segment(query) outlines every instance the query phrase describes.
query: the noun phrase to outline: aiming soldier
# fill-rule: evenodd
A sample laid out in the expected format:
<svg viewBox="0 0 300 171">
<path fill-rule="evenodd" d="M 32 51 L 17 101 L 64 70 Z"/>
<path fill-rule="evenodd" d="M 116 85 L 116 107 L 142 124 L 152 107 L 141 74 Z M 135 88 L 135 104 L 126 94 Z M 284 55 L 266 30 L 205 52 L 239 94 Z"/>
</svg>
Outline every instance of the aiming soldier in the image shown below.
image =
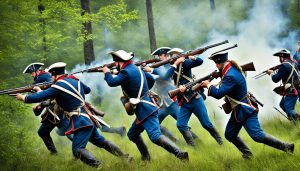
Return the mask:
<svg viewBox="0 0 300 171">
<path fill-rule="evenodd" d="M 177 126 L 179 130 L 188 144 L 192 146 L 196 146 L 191 133 L 188 126 L 188 122 L 190 118 L 192 113 L 194 113 L 200 122 L 203 128 L 205 128 L 217 142 L 219 145 L 224 144 L 221 137 L 211 122 L 209 118 L 203 97 L 198 91 L 187 90 L 183 85 L 189 82 L 193 81 L 193 78 L 191 69 L 195 67 L 200 66 L 203 62 L 202 58 L 197 58 L 191 55 L 188 60 L 183 57 L 178 58 L 170 68 L 167 72 L 167 77 L 173 76 L 173 78 L 175 81 L 175 85 L 180 88 L 181 94 L 178 94 L 177 97 L 180 107 L 181 105 L 177 118 Z M 178 55 L 184 51 L 178 48 L 174 48 L 167 52 L 171 55 Z"/>
<path fill-rule="evenodd" d="M 270 135 L 264 133 L 260 126 L 258 119 L 258 106 L 251 96 L 249 94 L 247 88 L 246 81 L 241 68 L 236 62 L 228 60 L 228 52 L 224 53 L 218 53 L 213 55 L 209 58 L 215 62 L 217 67 L 221 73 L 222 80 L 218 88 L 213 85 L 209 85 L 209 80 L 204 81 L 201 83 L 204 87 L 208 87 L 208 95 L 218 99 L 226 97 L 228 103 L 232 110 L 231 115 L 226 127 L 225 132 L 225 138 L 232 143 L 242 152 L 242 156 L 247 159 L 252 158 L 252 153 L 248 147 L 241 139 L 238 135 L 240 130 L 243 126 L 252 139 L 257 142 L 263 143 L 270 146 L 284 151 L 293 153 L 294 149 L 294 144 L 291 144 L 283 142 Z"/>
<path fill-rule="evenodd" d="M 281 86 L 285 89 L 279 94 L 283 96 L 280 102 L 280 106 L 287 115 L 289 119 L 290 120 L 294 120 L 299 121 L 300 117 L 298 113 L 296 113 L 295 109 L 295 105 L 297 101 L 298 97 L 298 92 L 297 87 L 294 86 L 295 81 L 299 81 L 299 72 L 297 67 L 297 63 L 293 60 L 292 59 L 289 51 L 285 49 L 284 49 L 272 55 L 278 57 L 281 63 L 281 64 L 279 68 L 277 73 L 276 74 L 273 70 L 269 70 L 268 69 L 267 74 L 271 75 L 272 81 L 276 83 L 280 81 L 282 81 L 283 85 Z"/>
<path fill-rule="evenodd" d="M 54 106 L 52 103 L 51 106 L 49 101 L 44 101 L 46 102 L 40 103 L 38 104 L 33 107 L 33 110 L 36 116 L 40 115 L 42 113 L 41 118 L 42 118 L 41 123 L 42 123 L 39 129 L 38 130 L 38 134 L 42 139 L 47 148 L 50 152 L 52 154 L 56 154 L 57 150 L 50 135 L 51 131 L 57 126 L 60 124 L 60 120 L 63 119 L 63 113 L 59 112 L 60 111 L 56 109 L 57 113 L 54 112 Z M 23 73 L 26 73 L 31 74 L 32 78 L 33 76 L 34 84 L 36 84 L 46 82 L 51 82 L 51 77 L 50 73 L 46 72 L 45 71 L 40 69 L 45 64 L 41 63 L 33 63 L 31 64 L 30 64 L 24 69 Z M 45 106 L 44 104 L 47 104 L 47 108 L 46 107 L 45 112 L 42 112 Z"/>
<path fill-rule="evenodd" d="M 41 91 L 39 87 L 33 88 L 38 92 L 33 94 L 27 95 L 17 94 L 16 98 L 27 103 L 34 103 L 42 101 L 53 98 L 55 99 L 57 104 L 62 108 L 66 116 L 70 118 L 69 130 L 64 134 L 73 134 L 72 149 L 74 156 L 90 166 L 97 167 L 102 163 L 95 158 L 92 154 L 85 149 L 88 141 L 97 146 L 98 147 L 103 148 L 113 154 L 122 158 L 131 159 L 128 155 L 123 153 L 118 146 L 107 140 L 97 131 L 96 125 L 99 126 L 99 123 L 96 116 L 92 115 L 90 110 L 87 106 L 85 100 L 85 94 L 87 94 L 91 91 L 90 88 L 81 82 L 74 76 L 65 74 L 65 69 L 66 63 L 59 62 L 50 66 L 48 71 L 51 73 L 54 84 L 49 88 L 43 91 Z"/>
<path fill-rule="evenodd" d="M 104 66 L 103 70 L 107 84 L 112 87 L 121 86 L 124 94 L 127 98 L 128 103 L 132 110 L 130 111 L 126 110 L 129 115 L 135 113 L 136 118 L 129 130 L 127 134 L 130 140 L 135 143 L 140 152 L 142 156 L 142 160 L 150 160 L 150 155 L 146 145 L 142 138 L 141 134 L 145 129 L 151 141 L 167 150 L 178 158 L 184 160 L 188 160 L 188 153 L 180 150 L 173 142 L 163 135 L 162 136 L 159 128 L 158 113 L 158 108 L 156 104 L 154 104 L 149 94 L 149 89 L 153 86 L 154 82 L 154 78 L 148 73 L 144 73 L 142 69 L 133 64 L 131 58 L 132 60 L 133 55 L 123 50 L 117 50 L 119 51 L 109 53 L 113 56 L 112 57 L 119 72 L 117 76 L 113 77 L 108 68 Z"/>
<path fill-rule="evenodd" d="M 143 70 L 159 76 L 156 80 L 156 87 L 157 93 L 161 96 L 162 100 L 162 105 L 158 112 L 159 123 L 161 124 L 164 119 L 169 115 L 173 117 L 176 121 L 179 110 L 178 102 L 175 96 L 172 100 L 169 96 L 167 92 L 176 88 L 172 79 L 172 77 L 167 77 L 166 73 L 171 66 L 169 63 L 156 68 L 152 68 L 149 66 L 144 66 Z M 172 49 L 168 47 L 161 47 L 153 51 L 151 55 L 155 56 L 157 55 L 158 56 L 160 60 L 164 60 L 168 58 L 169 58 L 169 54 L 167 52 Z M 167 128 L 163 126 L 160 126 L 161 132 L 173 141 L 177 141 L 177 140 Z M 191 131 L 192 135 L 194 139 L 198 136 Z"/>
</svg>

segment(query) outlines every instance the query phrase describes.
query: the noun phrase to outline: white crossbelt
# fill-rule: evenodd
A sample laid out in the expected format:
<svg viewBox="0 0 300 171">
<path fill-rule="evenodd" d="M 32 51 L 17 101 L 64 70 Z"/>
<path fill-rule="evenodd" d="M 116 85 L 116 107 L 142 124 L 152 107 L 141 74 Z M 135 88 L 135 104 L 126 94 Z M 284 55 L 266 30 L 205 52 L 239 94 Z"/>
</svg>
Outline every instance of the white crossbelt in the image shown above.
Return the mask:
<svg viewBox="0 0 300 171">
<path fill-rule="evenodd" d="M 56 85 L 52 85 L 51 87 L 58 89 L 76 98 L 82 102 L 82 105 L 86 105 L 85 102 L 84 98 L 83 98 L 79 92 L 80 92 L 80 81 L 78 81 L 78 90 L 75 89 L 71 84 L 64 80 L 60 80 L 57 82 L 62 82 L 69 86 L 75 93 L 76 91 L 76 94 L 60 86 Z M 87 114 L 81 113 L 80 114 L 80 110 L 78 107 L 77 111 L 67 112 L 67 113 L 71 118 L 71 116 L 77 114 L 75 115 L 79 115 L 88 116 L 86 117 L 90 118 Z M 104 121 L 98 117 L 94 115 L 93 114 L 93 118 L 94 118 L 99 122 L 104 125 L 110 128 L 110 125 L 108 124 Z"/>
</svg>

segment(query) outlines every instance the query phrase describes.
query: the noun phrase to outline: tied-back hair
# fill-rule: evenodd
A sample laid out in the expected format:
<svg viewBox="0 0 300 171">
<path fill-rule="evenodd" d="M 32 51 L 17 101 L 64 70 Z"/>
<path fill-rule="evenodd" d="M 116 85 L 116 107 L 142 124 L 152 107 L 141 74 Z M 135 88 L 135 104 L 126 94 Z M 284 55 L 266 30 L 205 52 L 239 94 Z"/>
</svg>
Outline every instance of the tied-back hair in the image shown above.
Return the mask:
<svg viewBox="0 0 300 171">
<path fill-rule="evenodd" d="M 246 76 L 246 72 L 244 72 L 242 68 L 236 61 L 232 60 L 229 61 L 232 63 L 233 67 L 234 66 L 244 75 Z"/>
</svg>

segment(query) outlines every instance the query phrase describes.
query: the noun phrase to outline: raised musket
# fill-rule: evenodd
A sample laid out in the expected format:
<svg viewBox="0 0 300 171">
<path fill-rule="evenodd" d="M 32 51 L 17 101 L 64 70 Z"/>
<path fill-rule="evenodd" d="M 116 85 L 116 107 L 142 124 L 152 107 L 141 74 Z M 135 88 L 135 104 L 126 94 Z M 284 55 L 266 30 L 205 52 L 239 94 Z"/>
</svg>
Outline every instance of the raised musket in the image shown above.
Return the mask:
<svg viewBox="0 0 300 171">
<path fill-rule="evenodd" d="M 221 76 L 221 72 L 219 71 L 215 71 L 209 74 L 204 77 L 200 78 L 192 82 L 190 82 L 184 85 L 187 89 L 193 89 L 191 90 L 196 91 L 203 87 L 203 84 L 202 86 L 201 82 L 206 80 L 210 80 L 210 81 Z M 248 63 L 243 65 L 241 65 L 241 67 L 243 71 L 255 71 L 255 68 L 253 62 Z M 174 98 L 179 92 L 180 94 L 180 89 L 178 88 L 173 90 L 172 90 L 168 92 L 170 98 Z"/>
<path fill-rule="evenodd" d="M 228 43 L 230 41 L 226 40 L 225 41 L 218 43 L 207 46 L 203 48 L 201 48 L 185 53 L 180 54 L 174 57 L 170 57 L 170 58 L 163 60 L 159 62 L 154 63 L 156 64 L 151 65 L 152 68 L 156 68 L 162 65 L 164 65 L 168 63 L 170 63 L 175 60 L 181 57 L 189 58 L 187 57 L 191 56 L 198 55 L 203 53 L 204 52 L 208 49 L 224 44 Z"/>
<path fill-rule="evenodd" d="M 105 66 L 111 69 L 111 68 L 115 67 L 115 62 L 107 64 L 105 64 L 100 66 L 87 69 L 75 72 L 70 75 L 81 73 L 90 73 L 99 72 L 103 72 L 103 69 Z"/>
<path fill-rule="evenodd" d="M 75 72 L 70 75 L 81 73 L 90 73 L 99 72 L 103 72 L 103 67 L 105 67 L 105 66 L 111 69 L 114 67 L 115 67 L 115 62 L 107 64 L 105 64 L 101 66 L 91 68 Z M 162 60 L 154 58 L 152 59 L 151 59 L 143 61 L 139 61 L 134 63 L 136 66 L 145 65 L 152 63 L 158 62 Z"/>
<path fill-rule="evenodd" d="M 254 76 L 253 78 L 257 79 L 265 75 L 266 75 L 268 70 L 278 70 L 282 64 L 279 64 L 279 65 L 272 67 Z"/>
<path fill-rule="evenodd" d="M 9 95 L 16 95 L 18 93 L 32 92 L 34 87 L 40 87 L 42 89 L 46 89 L 50 87 L 53 83 L 54 82 L 46 82 L 42 83 L 34 84 L 22 87 L 10 89 L 0 91 L 0 95 L 8 94 Z"/>
<path fill-rule="evenodd" d="M 140 65 L 144 66 L 148 64 L 160 62 L 161 60 L 157 58 L 153 58 L 148 60 L 135 62 L 133 63 L 137 66 L 142 66 Z"/>
</svg>

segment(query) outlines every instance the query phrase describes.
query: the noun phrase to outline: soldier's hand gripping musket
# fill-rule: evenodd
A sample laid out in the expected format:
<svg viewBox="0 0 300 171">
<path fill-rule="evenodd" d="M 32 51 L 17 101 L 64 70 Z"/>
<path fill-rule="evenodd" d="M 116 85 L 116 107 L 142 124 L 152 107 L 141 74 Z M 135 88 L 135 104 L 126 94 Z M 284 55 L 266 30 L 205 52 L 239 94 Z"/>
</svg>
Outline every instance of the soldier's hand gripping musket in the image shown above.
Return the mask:
<svg viewBox="0 0 300 171">
<path fill-rule="evenodd" d="M 33 91 L 39 87 L 41 89 L 46 89 L 50 87 L 53 83 L 54 82 L 43 82 L 45 83 L 40 83 L 26 86 L 17 88 L 9 89 L 0 91 L 0 95 L 6 95 L 4 94 L 12 95 L 12 96 L 18 93 L 32 92 Z"/>
<path fill-rule="evenodd" d="M 112 69 L 115 65 L 114 61 L 113 63 L 105 64 L 100 66 L 87 69 L 79 71 L 72 73 L 73 76 L 73 74 L 82 73 L 90 73 L 99 72 L 103 72 L 103 68 L 106 67 L 111 69 L 111 67 Z"/>
<path fill-rule="evenodd" d="M 218 43 L 207 46 L 206 47 L 197 49 L 187 53 L 183 53 L 179 55 L 169 58 L 159 62 L 154 63 L 156 64 L 151 65 L 151 68 L 156 68 L 162 65 L 164 65 L 168 63 L 172 63 L 170 62 L 174 61 L 179 58 L 182 57 L 188 58 L 190 56 L 198 55 L 203 53 L 204 52 L 208 49 L 224 44 L 228 43 L 230 41 L 226 40 L 225 41 Z"/>
<path fill-rule="evenodd" d="M 271 71 L 269 70 L 273 71 L 278 70 L 280 68 L 281 64 L 280 64 L 278 65 L 277 65 L 266 70 L 254 76 L 253 78 L 257 79 L 263 76 L 268 74 L 268 71 Z"/>
<path fill-rule="evenodd" d="M 186 90 L 191 89 L 194 91 L 196 91 L 203 87 L 203 84 L 202 86 L 201 82 L 206 80 L 210 80 L 210 81 L 217 78 L 221 76 L 221 73 L 219 71 L 215 70 L 215 71 L 204 77 L 198 79 L 192 82 L 190 82 L 182 86 L 186 87 Z M 252 62 L 245 64 L 241 66 L 242 70 L 245 71 L 255 71 L 255 68 L 253 62 Z M 171 91 L 169 91 L 169 95 L 172 99 L 173 98 L 179 93 L 181 93 L 180 88 L 178 88 Z"/>
</svg>

